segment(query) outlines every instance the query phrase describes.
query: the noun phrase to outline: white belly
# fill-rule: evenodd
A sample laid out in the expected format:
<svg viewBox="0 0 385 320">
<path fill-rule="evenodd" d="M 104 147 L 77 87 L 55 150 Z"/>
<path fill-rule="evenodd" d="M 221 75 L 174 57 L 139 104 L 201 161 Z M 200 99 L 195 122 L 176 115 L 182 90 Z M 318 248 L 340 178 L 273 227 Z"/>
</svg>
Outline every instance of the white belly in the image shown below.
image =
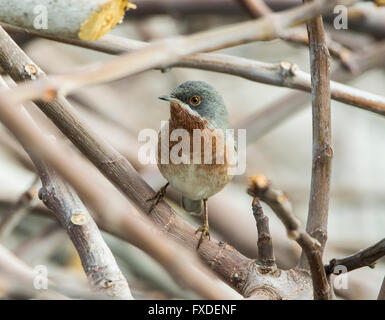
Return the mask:
<svg viewBox="0 0 385 320">
<path fill-rule="evenodd" d="M 192 164 L 177 164 L 179 165 L 170 164 L 166 165 L 158 164 L 161 174 L 167 179 L 171 186 L 190 199 L 195 200 L 206 199 L 219 192 L 229 181 L 230 183 L 232 177 L 227 175 L 227 171 L 224 167 L 220 172 L 216 169 L 208 171 L 203 168 L 205 167 Z M 223 172 L 223 174 L 217 174 Z"/>
</svg>

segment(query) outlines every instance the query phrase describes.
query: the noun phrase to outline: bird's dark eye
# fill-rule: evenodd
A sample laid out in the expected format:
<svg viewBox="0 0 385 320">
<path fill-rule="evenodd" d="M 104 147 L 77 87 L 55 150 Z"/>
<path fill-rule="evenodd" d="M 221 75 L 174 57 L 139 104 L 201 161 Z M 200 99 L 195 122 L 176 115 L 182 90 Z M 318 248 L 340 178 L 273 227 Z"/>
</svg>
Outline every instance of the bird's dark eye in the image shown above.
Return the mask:
<svg viewBox="0 0 385 320">
<path fill-rule="evenodd" d="M 190 97 L 190 104 L 193 106 L 198 106 L 201 102 L 201 97 L 198 95 L 192 95 L 194 96 Z"/>
</svg>

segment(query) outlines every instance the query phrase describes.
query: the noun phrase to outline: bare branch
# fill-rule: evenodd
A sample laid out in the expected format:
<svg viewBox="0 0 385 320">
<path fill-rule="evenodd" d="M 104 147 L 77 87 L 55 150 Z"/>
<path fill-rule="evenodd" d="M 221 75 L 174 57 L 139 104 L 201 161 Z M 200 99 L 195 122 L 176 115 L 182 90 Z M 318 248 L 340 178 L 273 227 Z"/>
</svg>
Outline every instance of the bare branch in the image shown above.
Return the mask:
<svg viewBox="0 0 385 320">
<path fill-rule="evenodd" d="M 266 266 L 268 270 L 272 270 L 272 269 L 276 268 L 272 241 L 269 228 L 269 218 L 263 214 L 263 210 L 258 198 L 256 196 L 253 200 L 252 205 L 253 214 L 256 221 L 258 233 L 258 258 L 262 265 Z"/>
<path fill-rule="evenodd" d="M 368 266 L 370 267 L 374 267 L 375 263 L 380 259 L 385 256 L 385 238 L 380 241 L 374 245 L 368 248 L 362 250 L 354 254 L 347 257 L 341 258 L 336 258 L 331 260 L 328 265 L 325 266 L 325 270 L 327 274 L 331 274 L 336 266 L 342 266 L 346 267 L 348 272 L 359 268 Z"/>
<path fill-rule="evenodd" d="M 322 259 L 320 253 L 320 243 L 306 232 L 301 226 L 299 221 L 293 213 L 291 205 L 287 197 L 283 192 L 272 187 L 264 175 L 255 175 L 251 177 L 248 193 L 254 197 L 258 197 L 262 201 L 269 205 L 272 209 L 275 212 L 286 228 L 289 238 L 296 241 L 301 247 L 309 262 L 312 279 L 314 299 L 321 300 L 330 299 L 330 294 L 329 287 L 325 271 L 322 263 Z"/>
<path fill-rule="evenodd" d="M 385 300 L 385 276 L 381 287 L 379 292 L 378 299 L 379 300 Z"/>
<path fill-rule="evenodd" d="M 37 194 L 36 184 L 38 180 L 38 177 L 35 177 L 29 188 L 22 194 L 16 203 L 13 209 L 4 216 L 0 223 L 0 241 L 4 241 L 12 231 L 29 211 L 32 208 L 37 204 L 38 197 Z"/>
<path fill-rule="evenodd" d="M 332 160 L 333 152 L 331 145 L 331 133 L 330 86 L 329 53 L 326 44 L 326 38 L 321 16 L 311 19 L 307 24 L 309 38 L 312 90 L 313 146 L 312 155 L 312 174 L 308 216 L 307 220 L 306 231 L 320 242 L 320 256 L 322 256 L 327 237 L 327 228 L 329 204 L 329 198 Z M 303 252 L 299 264 L 303 268 L 307 267 L 306 257 Z M 305 0 L 305 2 L 310 2 L 313 0 Z"/>
<path fill-rule="evenodd" d="M 65 1 L 35 0 L 11 2 L 7 0 L 0 0 L 0 21 L 11 24 L 22 26 L 27 29 L 38 30 L 39 33 L 55 35 L 59 34 L 71 38 L 87 40 L 95 40 L 111 30 L 123 17 L 126 9 L 136 7 L 129 3 L 131 0 L 89 0 Z"/>
</svg>

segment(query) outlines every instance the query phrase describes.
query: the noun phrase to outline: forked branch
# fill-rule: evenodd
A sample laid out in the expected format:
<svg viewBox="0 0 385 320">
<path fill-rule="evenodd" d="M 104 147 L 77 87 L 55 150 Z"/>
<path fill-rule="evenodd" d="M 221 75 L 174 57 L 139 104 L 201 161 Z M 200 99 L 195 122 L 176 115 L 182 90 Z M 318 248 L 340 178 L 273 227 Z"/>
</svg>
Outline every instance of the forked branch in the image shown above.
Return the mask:
<svg viewBox="0 0 385 320">
<path fill-rule="evenodd" d="M 320 252 L 320 243 L 302 228 L 299 221 L 293 213 L 291 205 L 287 197 L 283 192 L 272 187 L 270 183 L 264 175 L 255 175 L 251 177 L 248 193 L 254 197 L 258 197 L 262 201 L 268 204 L 282 222 L 286 228 L 289 239 L 295 240 L 301 247 L 309 262 L 313 286 L 314 299 L 321 300 L 329 299 L 330 295 L 329 287 Z"/>
</svg>

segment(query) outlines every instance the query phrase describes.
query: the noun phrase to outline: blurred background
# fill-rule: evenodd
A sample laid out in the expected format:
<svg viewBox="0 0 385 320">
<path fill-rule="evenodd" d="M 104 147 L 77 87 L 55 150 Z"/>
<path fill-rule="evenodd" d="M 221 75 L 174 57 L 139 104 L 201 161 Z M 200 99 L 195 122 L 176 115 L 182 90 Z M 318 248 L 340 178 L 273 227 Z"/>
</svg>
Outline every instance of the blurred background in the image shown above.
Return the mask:
<svg viewBox="0 0 385 320">
<path fill-rule="evenodd" d="M 238 127 L 274 104 L 278 113 L 287 104 L 294 105 L 281 121 L 248 143 L 246 174 L 237 177 L 220 193 L 209 200 L 212 234 L 229 243 L 248 257 L 256 257 L 257 252 L 255 223 L 251 209 L 251 198 L 246 192 L 248 177 L 256 173 L 264 174 L 278 188 L 285 191 L 292 203 L 295 213 L 305 226 L 308 206 L 311 174 L 312 129 L 310 95 L 297 93 L 293 90 L 261 84 L 229 75 L 197 70 L 175 68 L 164 72 L 153 70 L 121 80 L 81 90 L 70 96 L 70 100 L 90 125 L 132 162 L 136 168 L 156 190 L 165 183 L 156 166 L 139 164 L 136 153 L 140 145 L 137 141 L 138 132 L 145 128 L 160 129 L 160 121 L 169 119 L 169 107 L 156 98 L 160 95 L 169 93 L 175 86 L 187 80 L 203 80 L 213 85 L 223 97 L 229 110 L 232 126 Z M 332 144 L 334 151 L 327 247 L 324 256 L 324 263 L 333 258 L 347 256 L 383 239 L 385 231 L 385 118 L 332 100 Z M 110 33 L 142 41 L 153 41 L 161 38 L 196 32 L 249 19 L 244 9 L 234 0 L 188 1 L 136 0 L 137 9 L 128 12 L 123 22 Z M 48 265 L 52 277 L 69 278 L 76 282 L 85 284 L 86 280 L 77 254 L 68 238 L 38 199 L 23 215 L 12 231 L 1 236 L 0 243 L 11 250 L 20 258 L 32 266 Z M 178 287 L 162 268 L 143 252 L 116 238 L 104 233 L 107 242 L 114 254 L 136 297 L 146 299 L 193 298 L 193 294 Z M 33 185 L 35 190 L 39 188 L 33 168 L 14 138 L 0 124 L 0 222 L 12 211 L 21 195 Z M 33 37 L 14 34 L 14 38 L 37 64 L 49 74 L 65 72 L 74 67 L 112 58 L 109 55 Z M 291 61 L 305 71 L 309 72 L 309 53 L 305 46 L 289 44 L 280 40 L 238 46 L 220 52 L 266 62 Z M 376 299 L 385 273 L 385 264 L 383 258 L 374 269 L 362 268 L 348 274 L 348 289 L 337 290 L 338 297 L 349 299 Z M 269 216 L 276 256 L 280 267 L 289 268 L 295 266 L 300 252 L 298 245 L 287 238 L 285 228 L 268 207 L 264 206 L 265 214 Z M 337 31 L 327 24 L 329 35 L 354 51 L 358 51 L 381 39 L 381 35 L 349 29 Z M 351 86 L 381 95 L 385 95 L 385 70 L 383 65 L 356 76 L 348 82 Z M 178 212 L 198 227 L 201 221 L 180 209 L 178 195 L 171 189 L 167 199 Z M 50 133 L 61 136 L 39 110 L 29 108 L 36 121 Z M 338 61 L 332 60 L 332 70 L 337 67 Z M 276 5 L 284 6 L 283 1 L 275 1 Z"/>
</svg>

